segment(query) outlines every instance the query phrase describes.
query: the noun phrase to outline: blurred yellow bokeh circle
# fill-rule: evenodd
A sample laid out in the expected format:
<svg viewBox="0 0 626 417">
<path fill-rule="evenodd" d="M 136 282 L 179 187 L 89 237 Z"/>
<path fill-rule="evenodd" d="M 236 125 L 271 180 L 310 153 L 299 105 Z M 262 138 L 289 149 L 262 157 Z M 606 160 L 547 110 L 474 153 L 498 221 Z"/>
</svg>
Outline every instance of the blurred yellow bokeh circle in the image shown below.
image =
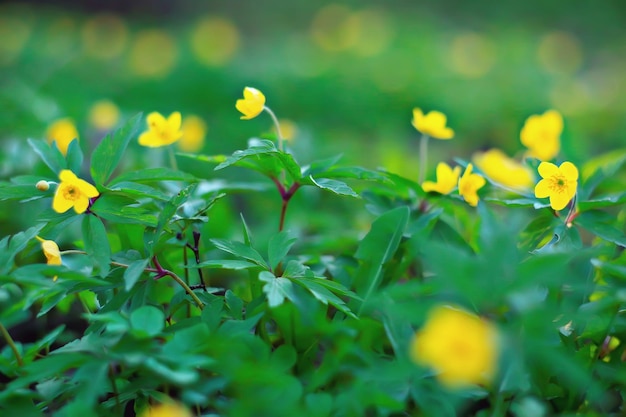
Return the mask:
<svg viewBox="0 0 626 417">
<path fill-rule="evenodd" d="M 168 75 L 174 67 L 178 58 L 179 52 L 178 47 L 174 39 L 167 31 L 160 29 L 145 29 L 136 34 L 131 46 L 129 58 L 129 65 L 132 72 L 138 76 L 148 78 L 162 78 Z"/>
<path fill-rule="evenodd" d="M 195 115 L 188 115 L 183 118 L 181 130 L 182 130 L 182 136 L 176 143 L 179 149 L 184 152 L 196 152 L 202 149 L 207 129 L 207 124 L 203 119 Z"/>
<path fill-rule="evenodd" d="M 233 57 L 239 48 L 240 42 L 240 35 L 238 29 L 231 21 L 224 18 L 207 16 L 201 19 L 196 25 L 191 34 L 190 42 L 192 51 L 197 60 L 203 64 L 209 66 L 219 66 L 228 63 Z"/>
<path fill-rule="evenodd" d="M 82 29 L 82 38 L 83 50 L 86 55 L 103 60 L 115 58 L 122 53 L 126 45 L 128 38 L 128 29 L 124 21 L 119 17 L 113 14 L 103 13 L 94 16 L 87 20 Z"/>
<path fill-rule="evenodd" d="M 346 21 L 347 33 L 351 34 L 356 33 L 356 38 L 351 49 L 357 54 L 363 56 L 374 56 L 386 50 L 390 43 L 394 34 L 393 27 L 387 15 L 381 10 L 369 9 L 365 9 L 351 14 Z"/>
<path fill-rule="evenodd" d="M 88 118 L 91 125 L 99 130 L 108 130 L 114 127 L 119 120 L 120 114 L 119 108 L 110 100 L 100 100 L 93 104 L 90 109 Z"/>
<path fill-rule="evenodd" d="M 496 49 L 494 44 L 490 39 L 483 35 L 473 32 L 465 32 L 457 35 L 452 41 L 450 46 L 448 63 L 451 70 L 458 74 L 468 78 L 479 78 L 487 74 L 493 67 L 496 60 Z"/>
<path fill-rule="evenodd" d="M 549 97 L 552 108 L 557 108 L 566 116 L 572 116 L 584 113 L 592 106 L 591 93 L 587 84 L 577 79 L 563 79 L 556 83 L 549 91 Z"/>
<path fill-rule="evenodd" d="M 350 9 L 345 6 L 337 4 L 331 4 L 324 7 L 317 12 L 312 21 L 310 32 L 311 37 L 315 44 L 326 51 L 335 52 L 345 50 L 354 46 L 357 42 L 359 34 L 359 28 L 352 16 Z"/>
<path fill-rule="evenodd" d="M 583 60 L 583 51 L 579 41 L 573 34 L 562 31 L 554 31 L 545 35 L 540 41 L 537 52 L 537 58 L 540 66 L 546 71 L 550 73 L 567 75 L 575 73 L 581 67 Z"/>
</svg>

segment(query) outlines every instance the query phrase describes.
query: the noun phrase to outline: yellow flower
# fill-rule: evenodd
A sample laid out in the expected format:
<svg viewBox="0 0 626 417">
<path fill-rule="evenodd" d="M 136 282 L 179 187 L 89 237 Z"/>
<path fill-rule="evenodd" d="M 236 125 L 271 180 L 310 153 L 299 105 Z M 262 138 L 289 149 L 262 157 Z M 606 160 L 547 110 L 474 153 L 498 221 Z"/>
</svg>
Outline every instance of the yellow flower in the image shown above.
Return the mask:
<svg viewBox="0 0 626 417">
<path fill-rule="evenodd" d="M 470 206 L 476 207 L 478 203 L 479 199 L 477 194 L 477 190 L 481 188 L 485 185 L 486 181 L 482 176 L 478 174 L 472 173 L 473 166 L 470 162 L 458 183 L 459 193 Z"/>
<path fill-rule="evenodd" d="M 499 351 L 497 330 L 493 324 L 463 310 L 449 306 L 439 306 L 431 310 L 424 326 L 415 334 L 410 347 L 410 356 L 418 364 L 432 368 L 437 373 L 436 377 L 444 385 L 454 388 L 477 384 L 490 384 L 496 372 Z"/>
<path fill-rule="evenodd" d="M 526 121 L 520 133 L 521 143 L 528 148 L 528 156 L 534 157 L 542 161 L 550 160 L 557 156 L 560 150 L 560 138 L 563 128 L 563 118 L 559 112 L 555 110 L 548 110 L 542 115 L 532 115 Z"/>
<path fill-rule="evenodd" d="M 454 135 L 454 131 L 446 125 L 447 118 L 444 114 L 438 111 L 431 111 L 425 116 L 419 108 L 413 108 L 413 114 L 412 125 L 420 132 L 425 135 L 438 139 L 451 139 Z"/>
<path fill-rule="evenodd" d="M 86 211 L 89 204 L 89 199 L 96 197 L 100 194 L 95 187 L 87 182 L 78 178 L 71 170 L 62 170 L 59 175 L 60 183 L 57 187 L 53 200 L 53 210 L 59 213 L 63 213 L 73 207 L 76 213 L 80 214 Z"/>
<path fill-rule="evenodd" d="M 188 409 L 181 405 L 176 403 L 166 403 L 158 405 L 151 406 L 143 411 L 140 415 L 140 417 L 192 417 L 191 413 Z"/>
<path fill-rule="evenodd" d="M 183 135 L 177 143 L 179 149 L 185 152 L 196 152 L 203 148 L 205 135 L 207 130 L 207 126 L 203 119 L 194 115 L 190 115 L 185 117 L 182 123 L 182 127 Z"/>
<path fill-rule="evenodd" d="M 120 114 L 119 108 L 112 102 L 108 100 L 100 100 L 93 104 L 89 112 L 89 123 L 97 129 L 104 131 L 113 128 L 118 122 Z"/>
<path fill-rule="evenodd" d="M 550 197 L 550 206 L 555 210 L 562 210 L 572 199 L 575 195 L 577 190 L 578 170 L 572 162 L 564 162 L 558 167 L 554 164 L 547 162 L 542 162 L 537 169 L 542 178 L 535 187 L 535 196 L 538 198 Z"/>
<path fill-rule="evenodd" d="M 485 152 L 474 154 L 472 159 L 477 167 L 488 177 L 495 182 L 511 188 L 520 190 L 532 188 L 534 182 L 533 172 L 526 166 L 509 157 L 499 149 L 491 149 Z"/>
<path fill-rule="evenodd" d="M 279 119 L 280 130 L 282 135 L 283 140 L 290 142 L 297 136 L 298 132 L 298 126 L 292 121 L 288 119 Z M 276 129 L 274 125 L 271 130 L 276 134 Z"/>
<path fill-rule="evenodd" d="M 152 112 L 147 117 L 148 131 L 142 133 L 139 137 L 139 144 L 148 147 L 159 147 L 169 145 L 179 140 L 184 134 L 180 131 L 182 118 L 180 112 L 174 112 L 166 119 L 159 112 Z"/>
<path fill-rule="evenodd" d="M 64 118 L 56 121 L 49 126 L 46 135 L 47 139 L 49 143 L 56 142 L 57 147 L 63 155 L 66 155 L 68 147 L 71 141 L 79 138 L 77 129 L 73 122 L 68 118 Z"/>
<path fill-rule="evenodd" d="M 265 97 L 262 92 L 254 88 L 250 87 L 245 87 L 243 91 L 244 99 L 238 99 L 236 103 L 236 109 L 242 113 L 241 119 L 248 120 L 256 117 L 263 111 L 265 103 Z"/>
<path fill-rule="evenodd" d="M 59 247 L 54 241 L 50 240 L 45 240 L 38 236 L 35 237 L 41 242 L 41 246 L 45 257 L 46 257 L 48 265 L 62 265 L 62 261 Z M 57 279 L 57 275 L 53 279 L 55 282 Z"/>
<path fill-rule="evenodd" d="M 436 171 L 437 182 L 425 181 L 422 185 L 423 190 L 426 192 L 434 191 L 443 194 L 449 194 L 457 185 L 460 175 L 461 167 L 457 166 L 453 169 L 444 162 L 440 162 L 437 166 Z"/>
</svg>

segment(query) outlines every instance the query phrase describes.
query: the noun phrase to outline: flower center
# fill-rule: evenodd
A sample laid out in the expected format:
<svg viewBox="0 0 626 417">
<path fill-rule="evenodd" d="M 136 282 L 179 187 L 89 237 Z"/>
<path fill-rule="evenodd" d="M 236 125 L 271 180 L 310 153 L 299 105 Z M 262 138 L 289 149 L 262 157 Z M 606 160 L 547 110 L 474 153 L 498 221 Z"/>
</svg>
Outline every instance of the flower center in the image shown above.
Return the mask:
<svg viewBox="0 0 626 417">
<path fill-rule="evenodd" d="M 64 199 L 74 201 L 78 199 L 80 195 L 80 191 L 77 188 L 72 185 L 67 185 L 63 190 L 63 195 Z"/>
<path fill-rule="evenodd" d="M 567 182 L 564 176 L 562 175 L 556 175 L 551 178 L 551 182 L 550 189 L 556 192 L 561 193 L 566 191 L 567 187 Z"/>
</svg>

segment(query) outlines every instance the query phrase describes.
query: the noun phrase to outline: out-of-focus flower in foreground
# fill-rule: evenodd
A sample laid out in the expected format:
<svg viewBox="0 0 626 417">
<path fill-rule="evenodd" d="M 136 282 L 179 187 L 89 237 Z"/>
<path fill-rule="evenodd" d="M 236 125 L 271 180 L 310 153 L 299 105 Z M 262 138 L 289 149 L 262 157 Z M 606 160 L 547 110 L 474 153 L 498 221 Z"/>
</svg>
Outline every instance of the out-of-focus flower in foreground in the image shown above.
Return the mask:
<svg viewBox="0 0 626 417">
<path fill-rule="evenodd" d="M 534 177 L 530 168 L 515 160 L 509 157 L 502 151 L 498 149 L 491 149 L 484 152 L 474 154 L 472 159 L 476 166 L 488 177 L 495 182 L 507 187 L 519 190 L 530 189 L 534 183 Z"/>
<path fill-rule="evenodd" d="M 422 187 L 425 192 L 429 192 L 433 191 L 442 194 L 448 194 L 454 190 L 457 185 L 462 167 L 457 166 L 453 169 L 444 162 L 441 162 L 437 165 L 436 172 L 437 182 L 429 181 L 423 181 Z"/>
<path fill-rule="evenodd" d="M 541 115 L 532 115 L 526 121 L 520 133 L 521 143 L 528 148 L 527 155 L 538 159 L 542 161 L 547 161 L 552 159 L 557 156 L 560 150 L 560 138 L 563 128 L 563 119 L 560 113 L 555 110 L 549 110 Z"/>
<path fill-rule="evenodd" d="M 473 166 L 470 162 L 467 166 L 462 176 L 459 180 L 458 187 L 459 193 L 470 206 L 476 207 L 478 203 L 479 199 L 477 191 L 485 185 L 486 181 L 483 176 L 472 172 Z"/>
<path fill-rule="evenodd" d="M 90 109 L 88 118 L 91 125 L 97 129 L 103 131 L 109 130 L 115 126 L 119 120 L 120 114 L 119 108 L 110 100 L 101 100 L 94 103 Z"/>
<path fill-rule="evenodd" d="M 76 138 L 78 141 L 79 135 L 77 129 L 73 122 L 68 118 L 64 118 L 55 121 L 48 127 L 46 136 L 49 143 L 56 142 L 57 147 L 63 155 L 66 155 L 70 142 Z"/>
<path fill-rule="evenodd" d="M 71 170 L 62 170 L 59 175 L 60 183 L 57 187 L 53 200 L 53 210 L 59 213 L 63 213 L 73 207 L 76 213 L 80 214 L 85 212 L 89 204 L 89 199 L 99 196 L 99 193 L 93 185 L 79 178 Z"/>
<path fill-rule="evenodd" d="M 260 91 L 254 88 L 250 87 L 245 87 L 243 91 L 244 99 L 238 99 L 236 103 L 236 109 L 242 113 L 241 119 L 248 120 L 254 118 L 260 114 L 263 110 L 265 105 L 265 98 L 264 94 Z"/>
<path fill-rule="evenodd" d="M 538 198 L 550 197 L 550 205 L 553 210 L 563 210 L 574 197 L 577 190 L 578 170 L 573 163 L 565 161 L 560 166 L 547 162 L 542 162 L 537 169 L 542 178 L 535 187 L 535 196 Z"/>
<path fill-rule="evenodd" d="M 497 367 L 499 352 L 498 333 L 495 325 L 459 308 L 443 305 L 431 310 L 423 327 L 415 334 L 410 347 L 410 356 L 418 364 L 429 367 L 435 371 L 437 379 L 443 384 L 451 388 L 459 388 L 476 384 L 487 385 L 493 380 Z"/>
<path fill-rule="evenodd" d="M 148 147 L 160 147 L 169 145 L 176 142 L 183 136 L 183 132 L 181 131 L 182 117 L 180 112 L 174 112 L 166 119 L 164 116 L 157 112 L 152 112 L 147 117 L 148 131 L 143 132 L 139 137 L 139 144 Z"/>
<path fill-rule="evenodd" d="M 177 143 L 179 149 L 184 152 L 196 152 L 202 149 L 207 129 L 207 125 L 203 119 L 195 115 L 189 115 L 184 118 L 182 122 L 182 129 L 183 135 Z"/>
<path fill-rule="evenodd" d="M 438 111 L 431 111 L 425 115 L 423 114 L 422 110 L 418 108 L 413 108 L 413 114 L 412 125 L 420 132 L 425 135 L 438 139 L 451 139 L 454 135 L 454 131 L 450 128 L 446 126 L 447 119 L 445 115 Z"/>
<path fill-rule="evenodd" d="M 46 263 L 49 265 L 62 265 L 62 261 L 59 247 L 54 241 L 50 240 L 45 240 L 38 236 L 36 237 L 41 243 L 42 250 L 47 261 Z M 52 279 L 55 281 L 58 280 L 56 276 Z"/>
<path fill-rule="evenodd" d="M 188 409 L 181 405 L 176 403 L 166 403 L 152 406 L 151 406 L 144 410 L 138 417 L 192 417 L 192 413 Z"/>
</svg>

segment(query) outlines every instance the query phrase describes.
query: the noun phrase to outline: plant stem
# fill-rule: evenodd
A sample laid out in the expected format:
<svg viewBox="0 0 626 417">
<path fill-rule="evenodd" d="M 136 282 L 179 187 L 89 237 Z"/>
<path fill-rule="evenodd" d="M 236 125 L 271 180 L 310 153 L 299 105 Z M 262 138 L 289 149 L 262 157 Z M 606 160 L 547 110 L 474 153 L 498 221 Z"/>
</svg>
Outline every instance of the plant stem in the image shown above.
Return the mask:
<svg viewBox="0 0 626 417">
<path fill-rule="evenodd" d="M 274 125 L 276 129 L 278 146 L 278 150 L 282 152 L 283 150 L 283 140 L 282 135 L 277 117 L 276 116 L 270 108 L 266 106 L 264 106 L 263 110 L 264 110 L 269 114 L 273 121 Z"/>
<path fill-rule="evenodd" d="M 170 162 L 171 165 L 174 170 L 178 170 L 177 162 L 175 156 L 172 146 L 168 146 L 168 150 Z"/>
<path fill-rule="evenodd" d="M 284 186 L 276 178 L 272 177 L 272 179 L 276 185 L 281 196 L 282 201 L 280 217 L 279 222 L 279 231 L 283 231 L 286 212 L 290 200 L 301 185 L 297 182 L 293 183 L 289 189 L 285 190 Z"/>
<path fill-rule="evenodd" d="M 153 256 L 152 260 L 155 266 L 157 275 L 155 278 L 156 279 L 162 278 L 164 276 L 169 276 L 175 280 L 179 285 L 184 288 L 186 292 L 190 295 L 201 311 L 204 307 L 204 304 L 184 281 L 178 275 L 171 271 L 164 269 L 160 264 L 156 256 Z"/>
<path fill-rule="evenodd" d="M 116 382 L 115 381 L 115 373 L 114 368 L 112 364 L 109 364 L 109 376 L 113 391 L 115 399 L 115 403 L 116 409 L 117 414 L 120 415 L 121 411 L 121 405 L 119 399 L 119 393 Z"/>
<path fill-rule="evenodd" d="M 427 160 L 428 140 L 429 136 L 424 134 L 421 136 L 419 149 L 420 159 L 419 168 L 418 183 L 421 185 L 424 180 L 426 168 Z"/>
<path fill-rule="evenodd" d="M 568 228 L 572 226 L 572 221 L 576 218 L 578 214 L 576 211 L 576 206 L 577 194 L 575 194 L 571 202 L 570 210 L 569 211 L 565 219 L 565 223 Z"/>
<path fill-rule="evenodd" d="M 14 341 L 8 331 L 1 322 L 0 324 L 0 332 L 3 336 L 5 340 L 13 352 L 17 362 L 18 366 L 23 366 L 23 360 L 19 351 Z"/>
</svg>

